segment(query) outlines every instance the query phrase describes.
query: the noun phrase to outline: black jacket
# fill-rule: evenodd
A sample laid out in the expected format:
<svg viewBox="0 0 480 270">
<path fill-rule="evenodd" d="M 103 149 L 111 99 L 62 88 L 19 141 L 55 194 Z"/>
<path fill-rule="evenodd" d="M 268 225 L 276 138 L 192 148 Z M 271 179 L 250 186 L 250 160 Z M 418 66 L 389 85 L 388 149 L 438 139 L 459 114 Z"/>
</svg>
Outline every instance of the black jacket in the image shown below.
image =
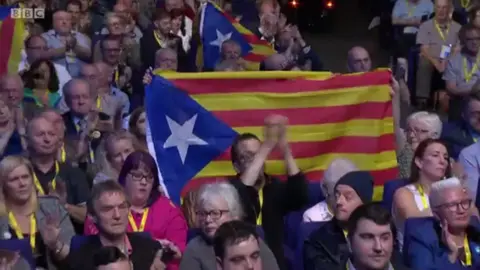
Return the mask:
<svg viewBox="0 0 480 270">
<path fill-rule="evenodd" d="M 298 174 L 288 177 L 287 181 L 283 182 L 276 178 L 267 176 L 267 181 L 263 189 L 262 223 L 266 242 L 276 257 L 280 269 L 287 269 L 287 263 L 284 256 L 283 244 L 284 240 L 284 224 L 283 219 L 286 214 L 290 212 L 299 210 L 305 207 L 308 202 L 308 184 L 304 174 L 300 172 Z M 237 189 L 246 215 L 245 220 L 252 224 L 256 224 L 257 217 L 260 212 L 260 207 L 258 191 L 254 187 L 244 185 L 238 177 L 231 179 L 232 184 Z"/>
</svg>

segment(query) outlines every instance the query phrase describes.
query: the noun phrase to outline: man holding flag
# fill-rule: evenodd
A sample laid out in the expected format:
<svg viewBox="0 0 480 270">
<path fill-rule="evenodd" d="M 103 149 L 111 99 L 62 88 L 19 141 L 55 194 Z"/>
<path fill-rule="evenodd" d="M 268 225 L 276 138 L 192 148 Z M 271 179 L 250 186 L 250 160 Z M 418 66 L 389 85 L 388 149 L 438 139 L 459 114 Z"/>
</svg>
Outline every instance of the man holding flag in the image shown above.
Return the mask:
<svg viewBox="0 0 480 270">
<path fill-rule="evenodd" d="M 283 245 L 283 218 L 286 213 L 302 209 L 308 202 L 308 187 L 306 178 L 297 165 L 287 140 L 286 126 L 288 118 L 278 115 L 273 115 L 265 118 L 265 139 L 263 144 L 256 135 L 249 133 L 240 134 L 234 141 L 231 147 L 231 159 L 237 175 L 231 179 L 231 184 L 235 186 L 242 202 L 246 217 L 246 221 L 263 227 L 266 241 L 276 258 L 280 269 L 287 269 L 287 264 L 284 256 Z M 264 169 L 267 158 L 277 148 L 283 157 L 288 176 L 287 181 L 283 182 L 265 173 Z"/>
</svg>

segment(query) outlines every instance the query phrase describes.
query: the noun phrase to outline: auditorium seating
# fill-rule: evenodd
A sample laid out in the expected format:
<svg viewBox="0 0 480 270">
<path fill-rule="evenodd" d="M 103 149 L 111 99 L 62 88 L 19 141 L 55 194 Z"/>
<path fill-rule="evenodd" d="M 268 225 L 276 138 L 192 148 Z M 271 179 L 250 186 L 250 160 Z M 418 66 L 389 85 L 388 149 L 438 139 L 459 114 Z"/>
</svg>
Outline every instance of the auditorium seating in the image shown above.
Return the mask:
<svg viewBox="0 0 480 270">
<path fill-rule="evenodd" d="M 408 184 L 408 179 L 394 179 L 396 180 L 391 180 L 385 183 L 384 185 L 383 200 L 382 202 L 385 208 L 390 211 L 392 209 L 393 201 L 393 197 L 396 190 Z"/>
</svg>

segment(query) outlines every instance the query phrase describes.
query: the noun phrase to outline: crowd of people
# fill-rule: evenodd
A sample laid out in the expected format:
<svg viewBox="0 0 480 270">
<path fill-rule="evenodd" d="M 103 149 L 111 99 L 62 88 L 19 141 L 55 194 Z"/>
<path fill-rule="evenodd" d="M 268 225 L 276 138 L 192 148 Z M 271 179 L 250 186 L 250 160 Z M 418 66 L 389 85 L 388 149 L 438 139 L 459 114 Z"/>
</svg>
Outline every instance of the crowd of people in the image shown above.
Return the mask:
<svg viewBox="0 0 480 270">
<path fill-rule="evenodd" d="M 372 202 L 374 185 L 372 175 L 349 160 L 340 158 L 331 161 L 320 183 L 310 183 L 297 165 L 287 138 L 287 117 L 274 115 L 265 118 L 264 139 L 248 133 L 238 135 L 231 147 L 231 161 L 237 175 L 224 181 L 205 184 L 185 195 L 182 206 L 176 205 L 166 196 L 160 184 L 157 165 L 147 146 L 147 117 L 143 106 L 144 86 L 152 81 L 152 70 L 176 72 L 213 72 L 250 70 L 242 56 L 242 46 L 231 38 L 220 44 L 220 58 L 213 71 L 204 68 L 198 58 L 201 41 L 199 34 L 200 9 L 207 3 L 188 0 L 127 0 L 107 1 L 71 0 L 64 2 L 53 0 L 24 0 L 25 7 L 45 8 L 45 18 L 25 21 L 26 31 L 23 57 L 16 74 L 0 74 L 0 245 L 13 247 L 17 240 L 27 247 L 8 251 L 0 248 L 0 270 L 42 269 L 191 270 L 197 269 L 312 270 L 379 270 L 406 269 L 423 270 L 480 269 L 480 226 L 476 204 L 480 171 L 480 73 L 478 66 L 480 42 L 480 8 L 474 1 L 440 0 L 396 0 L 391 14 L 395 43 L 392 53 L 393 62 L 391 87 L 394 134 L 400 179 L 390 201 Z M 323 70 L 321 59 L 282 12 L 282 4 L 273 0 L 225 1 L 215 3 L 259 38 L 268 42 L 278 52 L 263 60 L 260 70 Z M 363 47 L 354 47 L 348 53 L 348 72 L 371 72 L 374 68 L 369 54 Z M 282 181 L 265 173 L 264 164 L 273 150 L 281 151 L 288 180 Z M 312 201 L 308 194 L 313 184 L 320 186 L 323 200 Z M 293 229 L 286 221 L 290 214 L 302 213 L 302 221 Z M 287 244 L 289 238 L 297 239 L 298 245 Z M 409 60 L 416 51 L 416 61 Z"/>
</svg>

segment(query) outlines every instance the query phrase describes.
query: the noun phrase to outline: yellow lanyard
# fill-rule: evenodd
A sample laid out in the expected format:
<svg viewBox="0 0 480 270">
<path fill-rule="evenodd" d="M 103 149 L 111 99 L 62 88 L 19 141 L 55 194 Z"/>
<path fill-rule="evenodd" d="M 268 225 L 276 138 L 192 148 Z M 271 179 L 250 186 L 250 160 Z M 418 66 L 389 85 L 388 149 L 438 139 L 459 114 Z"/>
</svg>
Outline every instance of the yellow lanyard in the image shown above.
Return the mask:
<svg viewBox="0 0 480 270">
<path fill-rule="evenodd" d="M 470 71 L 471 72 L 468 72 L 467 67 L 467 60 L 464 56 L 463 61 L 463 71 L 466 82 L 469 82 L 471 79 L 474 73 L 476 73 L 477 69 L 478 69 L 477 62 L 473 65 Z"/>
<path fill-rule="evenodd" d="M 260 209 L 259 214 L 257 218 L 257 222 L 256 220 L 257 225 L 262 225 L 262 216 L 263 200 L 263 186 L 259 191 L 258 195 L 259 197 L 259 201 Z"/>
<path fill-rule="evenodd" d="M 429 207 L 429 206 L 426 194 L 425 193 L 422 186 L 419 184 L 417 184 L 417 189 L 420 195 L 423 207 L 425 208 L 423 209 L 428 209 Z"/>
<path fill-rule="evenodd" d="M 406 4 L 408 12 L 408 16 L 409 18 L 413 16 L 413 14 L 415 11 L 417 7 L 417 5 L 412 5 L 412 7 L 408 0 L 406 0 Z"/>
<path fill-rule="evenodd" d="M 472 257 L 470 248 L 467 235 L 465 235 L 464 240 L 464 248 L 465 258 L 465 262 L 461 261 L 463 266 L 471 266 L 472 264 Z"/>
<path fill-rule="evenodd" d="M 30 245 L 33 251 L 35 249 L 36 243 L 36 222 L 35 215 L 31 213 L 30 220 Z M 10 212 L 9 215 L 9 223 L 12 228 L 15 232 L 17 238 L 19 239 L 23 239 L 24 237 L 22 232 L 12 212 Z"/>
<path fill-rule="evenodd" d="M 119 80 L 119 73 L 118 66 L 115 70 L 114 76 L 114 80 L 115 84 L 117 84 Z"/>
<path fill-rule="evenodd" d="M 163 43 L 160 38 L 160 37 L 155 30 L 154 33 L 153 31 L 154 37 L 160 47 L 163 48 Z"/>
<path fill-rule="evenodd" d="M 440 36 L 443 41 L 446 41 L 447 36 L 448 36 L 450 24 L 449 26 L 448 24 L 445 32 L 443 31 L 442 30 L 436 21 L 434 21 L 435 26 Z"/>
<path fill-rule="evenodd" d="M 346 230 L 342 230 L 345 237 L 346 238 L 348 238 L 348 231 Z"/>
<path fill-rule="evenodd" d="M 138 228 L 136 223 L 131 212 L 130 212 L 128 216 L 129 222 L 134 232 L 143 232 L 145 228 L 146 221 L 148 217 L 149 208 L 146 208 L 143 213 L 140 225 L 140 228 Z"/>
<path fill-rule="evenodd" d="M 37 192 L 41 195 L 45 195 L 45 192 L 42 187 L 38 178 L 34 172 L 33 176 L 34 180 L 35 187 L 36 185 Z M 59 166 L 58 162 L 55 162 L 55 176 L 53 177 L 52 184 L 52 188 L 55 189 L 56 187 L 56 178 L 59 172 Z"/>
<path fill-rule="evenodd" d="M 96 102 L 96 106 L 98 110 L 98 111 L 102 111 L 101 101 L 101 97 L 99 96 L 97 96 Z"/>
<path fill-rule="evenodd" d="M 59 160 L 63 163 L 67 162 L 66 161 L 66 152 L 65 147 L 63 144 L 60 150 L 60 159 L 62 160 Z"/>
<path fill-rule="evenodd" d="M 472 139 L 474 140 L 475 144 L 478 140 L 477 138 L 472 136 Z"/>
<path fill-rule="evenodd" d="M 470 0 L 461 0 L 461 6 L 465 9 L 467 9 L 468 8 L 470 4 Z"/>
</svg>

